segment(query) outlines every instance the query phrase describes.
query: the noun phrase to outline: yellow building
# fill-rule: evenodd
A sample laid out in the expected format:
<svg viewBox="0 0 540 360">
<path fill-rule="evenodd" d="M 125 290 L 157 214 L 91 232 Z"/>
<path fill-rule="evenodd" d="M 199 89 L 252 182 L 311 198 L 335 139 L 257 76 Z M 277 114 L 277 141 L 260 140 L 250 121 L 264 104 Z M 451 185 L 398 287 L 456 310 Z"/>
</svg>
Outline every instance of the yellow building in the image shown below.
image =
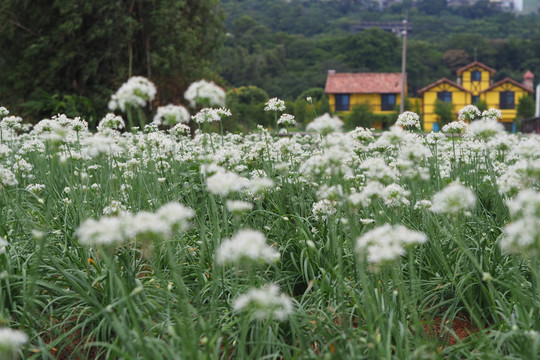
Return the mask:
<svg viewBox="0 0 540 360">
<path fill-rule="evenodd" d="M 393 114 L 400 105 L 401 97 L 402 77 L 401 73 L 337 73 L 333 70 L 329 70 L 325 88 L 325 92 L 328 94 L 331 110 L 338 113 L 343 112 L 349 112 L 354 106 L 364 104 L 368 106 L 371 112 L 375 114 Z M 382 124 L 373 124 L 378 128 Z"/>
<path fill-rule="evenodd" d="M 517 105 L 521 97 L 534 93 L 532 86 L 534 76 L 529 71 L 525 75 L 523 84 L 509 78 L 504 79 L 494 84 L 492 78 L 496 70 L 476 61 L 456 71 L 459 78 L 456 83 L 444 78 L 417 91 L 422 99 L 422 113 L 425 131 L 437 130 L 439 118 L 435 112 L 435 105 L 437 101 L 441 101 L 451 103 L 453 112 L 456 118 L 459 110 L 468 104 L 475 104 L 480 100 L 484 100 L 489 108 L 493 107 L 502 110 L 502 121 L 507 128 L 511 128 L 517 113 Z"/>
</svg>

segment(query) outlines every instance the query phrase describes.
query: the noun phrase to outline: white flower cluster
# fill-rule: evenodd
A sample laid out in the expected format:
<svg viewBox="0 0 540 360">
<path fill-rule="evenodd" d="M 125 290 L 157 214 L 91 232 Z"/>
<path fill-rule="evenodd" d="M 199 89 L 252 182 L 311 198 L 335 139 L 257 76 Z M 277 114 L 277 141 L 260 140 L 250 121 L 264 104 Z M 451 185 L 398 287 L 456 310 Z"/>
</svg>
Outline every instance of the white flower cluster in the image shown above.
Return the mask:
<svg viewBox="0 0 540 360">
<path fill-rule="evenodd" d="M 485 110 L 482 112 L 482 116 L 484 119 L 491 120 L 499 120 L 502 118 L 502 114 L 501 110 L 493 108 L 489 108 L 491 109 Z"/>
<path fill-rule="evenodd" d="M 125 127 L 125 123 L 121 116 L 116 115 L 113 113 L 108 113 L 105 117 L 101 119 L 97 127 L 98 132 L 99 132 L 103 133 L 108 131 L 109 130 L 120 130 L 124 128 Z"/>
<path fill-rule="evenodd" d="M 19 330 L 15 330 L 10 328 L 0 328 L 0 357 L 3 359 L 14 359 L 16 353 L 28 340 L 28 336 L 23 332 Z"/>
<path fill-rule="evenodd" d="M 284 101 L 277 98 L 271 98 L 265 103 L 265 107 L 264 110 L 267 111 L 284 111 L 286 108 Z"/>
<path fill-rule="evenodd" d="M 406 111 L 401 114 L 398 117 L 398 118 L 395 124 L 401 126 L 406 129 L 410 129 L 415 128 L 420 129 L 420 116 L 417 114 L 413 112 L 409 111 Z"/>
<path fill-rule="evenodd" d="M 245 191 L 249 194 L 254 195 L 263 192 L 268 189 L 274 187 L 274 182 L 266 176 L 255 176 L 251 179 L 249 179 L 236 173 L 231 171 L 227 171 L 220 167 L 217 167 L 213 175 L 209 176 L 206 181 L 206 185 L 209 192 L 215 195 L 226 196 L 232 193 L 243 191 Z"/>
<path fill-rule="evenodd" d="M 341 132 L 343 127 L 343 121 L 337 117 L 333 117 L 327 113 L 323 115 L 316 118 L 311 122 L 307 125 L 306 130 L 309 131 L 313 131 L 318 133 L 324 136 L 325 135 L 335 132 Z"/>
<path fill-rule="evenodd" d="M 180 136 L 185 135 L 190 133 L 191 130 L 189 126 L 182 123 L 179 123 L 175 125 L 170 129 L 169 128 L 169 132 L 171 135 Z"/>
<path fill-rule="evenodd" d="M 157 90 L 154 84 L 146 78 L 141 76 L 134 76 L 121 86 L 115 94 L 113 94 L 109 102 L 108 107 L 110 110 L 114 110 L 118 109 L 124 113 L 126 110 L 126 105 L 137 107 L 142 107 L 146 106 L 147 102 L 153 101 L 156 95 Z"/>
<path fill-rule="evenodd" d="M 457 120 L 459 121 L 454 121 L 447 124 L 443 126 L 442 131 L 442 132 L 446 133 L 457 134 L 461 134 L 465 132 L 468 127 L 468 124 L 462 120 Z"/>
<path fill-rule="evenodd" d="M 0 191 L 4 187 L 17 186 L 18 182 L 15 175 L 11 170 L 0 165 Z"/>
<path fill-rule="evenodd" d="M 195 215 L 193 210 L 179 203 L 172 202 L 164 205 L 154 213 L 142 211 L 133 215 L 126 212 L 120 212 L 119 216 L 115 217 L 104 217 L 98 220 L 90 219 L 85 220 L 76 230 L 76 234 L 81 244 L 88 246 L 97 246 L 102 245 L 106 246 L 120 244 L 132 239 L 138 238 L 142 240 L 151 239 L 155 237 L 164 238 L 169 238 L 173 235 L 174 231 L 184 231 L 187 229 L 189 220 Z"/>
<path fill-rule="evenodd" d="M 466 136 L 473 138 L 478 139 L 486 140 L 503 132 L 504 132 L 504 126 L 494 118 L 487 117 L 483 117 L 482 119 L 474 121 L 470 124 L 466 130 Z"/>
<path fill-rule="evenodd" d="M 0 122 L 0 127 L 8 129 L 17 130 L 21 128 L 22 118 L 17 116 L 5 116 Z"/>
<path fill-rule="evenodd" d="M 101 155 L 115 155 L 119 153 L 121 149 L 116 142 L 114 138 L 107 136 L 107 132 L 103 133 L 98 133 L 92 136 L 87 137 L 82 140 L 82 144 L 85 146 L 84 151 L 85 155 L 93 158 L 97 157 Z"/>
<path fill-rule="evenodd" d="M 353 139 L 362 143 L 368 143 L 374 140 L 374 137 L 372 132 L 368 129 L 361 127 L 356 127 L 353 131 L 349 132 L 349 136 Z"/>
<path fill-rule="evenodd" d="M 7 246 L 10 244 L 4 238 L 0 236 L 0 255 L 6 253 Z"/>
<path fill-rule="evenodd" d="M 508 200 L 507 204 L 511 213 L 514 218 L 514 221 L 506 225 L 500 243 L 502 249 L 507 252 L 521 253 L 526 256 L 537 256 L 540 252 L 540 192 L 532 189 L 526 189 L 519 192 L 517 196 L 513 199 Z"/>
<path fill-rule="evenodd" d="M 369 263 L 380 265 L 386 262 L 394 260 L 405 254 L 405 249 L 410 246 L 427 242 L 427 236 L 421 232 L 411 230 L 401 225 L 394 225 L 386 224 L 369 231 L 356 239 L 356 250 L 362 261 L 365 257 Z"/>
<path fill-rule="evenodd" d="M 226 207 L 229 212 L 236 214 L 240 214 L 244 212 L 251 211 L 253 208 L 253 204 L 248 202 L 237 200 L 227 200 L 226 203 Z"/>
<path fill-rule="evenodd" d="M 244 189 L 247 185 L 249 181 L 248 179 L 237 174 L 233 172 L 225 171 L 219 171 L 207 178 L 206 184 L 208 191 L 215 195 L 227 196 L 230 193 L 234 192 L 238 192 Z"/>
<path fill-rule="evenodd" d="M 179 123 L 187 124 L 190 120 L 190 115 L 188 111 L 184 106 L 179 105 L 167 104 L 169 105 L 158 107 L 155 115 L 153 119 L 153 123 L 159 125 L 164 124 L 162 125 L 173 126 Z"/>
<path fill-rule="evenodd" d="M 451 183 L 433 196 L 431 210 L 436 213 L 443 213 L 455 215 L 464 210 L 475 208 L 476 202 L 476 197 L 473 191 L 456 181 Z"/>
<path fill-rule="evenodd" d="M 292 301 L 287 295 L 280 293 L 278 285 L 273 284 L 269 284 L 262 288 L 252 288 L 245 294 L 243 294 L 236 298 L 233 303 L 233 307 L 236 312 L 241 312 L 245 311 L 249 312 L 254 319 L 259 320 L 270 318 L 280 321 L 284 321 L 293 313 L 294 309 Z"/>
<path fill-rule="evenodd" d="M 262 232 L 248 229 L 237 231 L 230 239 L 224 239 L 216 252 L 216 260 L 217 264 L 224 265 L 248 264 L 253 263 L 272 263 L 278 261 L 280 257 L 279 252 L 266 244 L 266 240 Z"/>
<path fill-rule="evenodd" d="M 197 114 L 192 116 L 192 118 L 196 123 L 201 124 L 208 123 L 217 122 L 221 121 L 222 117 L 231 116 L 230 110 L 223 108 L 216 109 L 210 108 L 202 108 Z"/>
<path fill-rule="evenodd" d="M 9 110 L 6 110 L 8 109 L 2 106 L 0 106 L 0 117 L 6 116 L 9 115 Z"/>
<path fill-rule="evenodd" d="M 471 122 L 477 119 L 482 115 L 480 111 L 476 106 L 472 105 L 467 105 L 459 111 L 458 116 L 458 120 L 464 122 Z"/>
<path fill-rule="evenodd" d="M 117 216 L 127 211 L 127 208 L 120 201 L 114 200 L 109 205 L 103 208 L 103 214 L 107 216 Z"/>
<path fill-rule="evenodd" d="M 184 97 L 190 104 L 190 106 L 194 108 L 198 105 L 207 107 L 211 107 L 216 106 L 221 107 L 225 106 L 226 94 L 224 90 L 211 81 L 201 80 L 191 84 L 185 92 Z"/>
<path fill-rule="evenodd" d="M 294 115 L 288 114 L 282 114 L 278 120 L 278 124 L 281 124 L 293 126 L 296 125 L 296 121 Z"/>
<path fill-rule="evenodd" d="M 337 203 L 333 201 L 326 199 L 324 199 L 314 203 L 312 208 L 312 212 L 316 220 L 327 220 L 329 216 L 330 216 L 336 213 L 337 211 L 336 207 Z"/>
<path fill-rule="evenodd" d="M 69 118 L 64 114 L 59 114 L 49 119 L 43 119 L 36 124 L 30 134 L 33 136 L 38 137 L 42 140 L 58 144 L 63 143 L 73 143 L 82 137 L 89 134 L 88 131 L 88 126 L 87 122 L 77 117 L 73 119 Z"/>
</svg>

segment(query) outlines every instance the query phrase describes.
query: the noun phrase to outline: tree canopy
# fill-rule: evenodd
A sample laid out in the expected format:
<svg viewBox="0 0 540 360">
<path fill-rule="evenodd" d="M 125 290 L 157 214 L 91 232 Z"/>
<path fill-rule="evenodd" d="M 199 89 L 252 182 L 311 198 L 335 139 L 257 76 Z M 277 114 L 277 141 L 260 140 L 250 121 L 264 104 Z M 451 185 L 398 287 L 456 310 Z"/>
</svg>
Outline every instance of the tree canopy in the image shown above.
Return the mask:
<svg viewBox="0 0 540 360">
<path fill-rule="evenodd" d="M 188 84 L 208 73 L 211 56 L 215 48 L 220 44 L 222 31 L 222 20 L 217 7 L 219 0 L 180 1 L 174 0 L 132 0 L 128 1 L 112 0 L 56 0 L 52 1 L 4 0 L 0 3 L 0 94 L 3 104 L 15 104 L 32 99 L 43 93 L 73 94 L 77 96 L 90 98 L 102 109 L 111 94 L 132 75 L 141 75 L 152 79 L 159 88 L 162 101 L 178 100 Z"/>
<path fill-rule="evenodd" d="M 498 10 L 488 1 L 479 1 L 470 6 L 448 6 L 445 0 L 426 0 L 415 3 L 406 0 L 380 11 L 374 1 L 324 1 L 222 0 L 229 35 L 220 52 L 217 70 L 230 86 L 255 85 L 263 89 L 270 95 L 294 100 L 303 90 L 315 87 L 324 87 L 327 71 L 333 69 L 339 72 L 399 72 L 401 67 L 401 36 L 374 27 L 355 33 L 355 26 L 360 21 L 400 21 L 407 16 L 412 28 L 408 35 L 407 66 L 409 95 L 414 96 L 419 89 L 443 77 L 456 78 L 456 70 L 476 59 L 497 70 L 493 80 L 497 81 L 507 76 L 519 81 L 528 69 L 540 77 L 540 15 L 519 16 Z"/>
</svg>

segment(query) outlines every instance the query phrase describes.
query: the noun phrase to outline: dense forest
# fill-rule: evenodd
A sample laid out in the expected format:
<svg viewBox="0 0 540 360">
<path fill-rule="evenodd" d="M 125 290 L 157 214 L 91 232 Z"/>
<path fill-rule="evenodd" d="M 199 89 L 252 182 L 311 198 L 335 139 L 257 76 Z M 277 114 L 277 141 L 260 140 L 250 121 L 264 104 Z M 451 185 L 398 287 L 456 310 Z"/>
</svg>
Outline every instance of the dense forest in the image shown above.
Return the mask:
<svg viewBox="0 0 540 360">
<path fill-rule="evenodd" d="M 393 5 L 381 11 L 372 2 L 348 0 L 324 1 L 222 0 L 227 36 L 217 58 L 217 70 L 229 86 L 253 85 L 260 87 L 270 95 L 293 99 L 306 89 L 324 86 L 327 70 L 334 69 L 339 72 L 372 72 L 401 71 L 401 38 L 390 32 L 375 28 L 357 32 L 353 30 L 360 21 L 401 21 L 406 17 L 413 28 L 408 32 L 407 65 L 409 92 L 413 96 L 417 90 L 442 77 L 455 78 L 455 70 L 476 59 L 497 70 L 494 80 L 499 80 L 507 76 L 520 81 L 527 69 L 540 76 L 540 15 L 521 16 L 501 11 L 486 0 L 479 1 L 473 6 L 449 7 L 444 0 L 424 0 L 413 5 L 411 1 Z"/>
<path fill-rule="evenodd" d="M 216 81 L 230 93 L 228 105 L 237 115 L 228 121 L 233 124 L 262 111 L 262 104 L 269 97 L 280 97 L 296 107 L 292 110 L 304 122 L 303 114 L 312 110 L 298 103 L 307 96 L 313 97 L 318 112 L 327 110 L 322 90 L 329 68 L 341 72 L 393 72 L 401 69 L 401 36 L 376 28 L 355 31 L 361 21 L 401 21 L 406 18 L 411 26 L 407 43 L 407 66 L 409 95 L 414 96 L 419 89 L 442 77 L 455 78 L 455 70 L 476 59 L 497 70 L 494 81 L 507 76 L 519 81 L 527 69 L 540 78 L 540 15 L 520 16 L 494 8 L 488 0 L 478 0 L 474 6 L 449 7 L 444 0 L 404 1 L 381 10 L 373 0 L 200 0 L 196 1 L 154 0 L 107 1 L 55 0 L 52 5 L 15 0 L 5 0 L 0 3 L 0 104 L 19 114 L 34 120 L 62 112 L 70 116 L 81 114 L 92 124 L 106 113 L 108 99 L 130 75 L 143 75 L 155 82 L 159 90 L 154 106 L 170 103 L 184 103 L 183 94 L 190 82 L 203 78 Z"/>
</svg>

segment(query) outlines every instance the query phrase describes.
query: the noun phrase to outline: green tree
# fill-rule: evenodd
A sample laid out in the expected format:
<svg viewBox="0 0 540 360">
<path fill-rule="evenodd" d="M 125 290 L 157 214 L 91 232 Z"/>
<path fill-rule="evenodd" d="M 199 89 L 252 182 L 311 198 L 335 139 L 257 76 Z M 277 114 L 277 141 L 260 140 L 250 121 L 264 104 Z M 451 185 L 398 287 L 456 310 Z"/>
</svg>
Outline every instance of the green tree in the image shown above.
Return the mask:
<svg viewBox="0 0 540 360">
<path fill-rule="evenodd" d="M 393 34 L 377 28 L 371 28 L 349 37 L 343 43 L 342 52 L 345 56 L 347 62 L 359 71 L 399 71 L 401 62 L 401 46 L 399 38 Z"/>
<path fill-rule="evenodd" d="M 472 105 L 476 105 L 480 112 L 482 112 L 488 109 L 488 106 L 486 101 L 482 99 L 480 99 L 476 102 L 477 103 Z"/>
<path fill-rule="evenodd" d="M 535 115 L 535 102 L 531 96 L 525 95 L 518 100 L 517 111 L 517 118 L 522 119 L 524 119 L 532 117 Z"/>
<path fill-rule="evenodd" d="M 6 105 L 13 105 L 33 98 L 41 92 L 78 95 L 92 99 L 98 108 L 104 110 L 109 97 L 131 75 L 146 76 L 155 82 L 159 90 L 160 102 L 171 101 L 179 102 L 185 89 L 191 82 L 209 74 L 210 58 L 221 40 L 221 18 L 217 6 L 219 0 L 186 1 L 166 0 L 147 1 L 143 0 L 115 1 L 107 0 L 56 0 L 51 2 L 39 1 L 3 0 L 0 5 L 0 96 Z"/>
<path fill-rule="evenodd" d="M 227 92 L 227 107 L 231 110 L 232 116 L 224 119 L 223 125 L 225 130 L 230 131 L 234 131 L 254 129 L 258 123 L 268 125 L 267 122 L 270 123 L 264 111 L 264 105 L 269 97 L 265 91 L 255 86 L 241 86 L 243 87 L 233 88 Z"/>
<path fill-rule="evenodd" d="M 297 97 L 295 104 L 295 112 L 294 114 L 297 122 L 304 125 L 312 121 L 316 116 L 320 116 L 326 113 L 329 113 L 331 109 L 329 104 L 328 97 L 322 88 L 311 88 L 304 91 Z M 311 97 L 311 103 L 306 99 Z"/>
<path fill-rule="evenodd" d="M 365 104 L 361 104 L 353 107 L 350 113 L 346 115 L 344 121 L 346 130 L 351 130 L 357 127 L 371 128 L 373 125 L 373 121 L 374 115 L 370 110 L 369 105 Z"/>
<path fill-rule="evenodd" d="M 441 12 L 447 9 L 447 0 L 421 0 L 417 5 L 420 11 L 430 15 L 440 15 Z"/>
<path fill-rule="evenodd" d="M 517 132 L 522 130 L 522 123 L 524 119 L 530 118 L 534 116 L 536 110 L 536 106 L 535 102 L 531 96 L 525 95 L 518 100 L 517 111 L 517 115 L 515 120 Z"/>
<path fill-rule="evenodd" d="M 434 112 L 438 117 L 438 123 L 440 127 L 451 122 L 455 120 L 455 117 L 453 113 L 453 107 L 451 103 L 438 100 L 436 100 L 435 104 L 435 108 Z"/>
</svg>

